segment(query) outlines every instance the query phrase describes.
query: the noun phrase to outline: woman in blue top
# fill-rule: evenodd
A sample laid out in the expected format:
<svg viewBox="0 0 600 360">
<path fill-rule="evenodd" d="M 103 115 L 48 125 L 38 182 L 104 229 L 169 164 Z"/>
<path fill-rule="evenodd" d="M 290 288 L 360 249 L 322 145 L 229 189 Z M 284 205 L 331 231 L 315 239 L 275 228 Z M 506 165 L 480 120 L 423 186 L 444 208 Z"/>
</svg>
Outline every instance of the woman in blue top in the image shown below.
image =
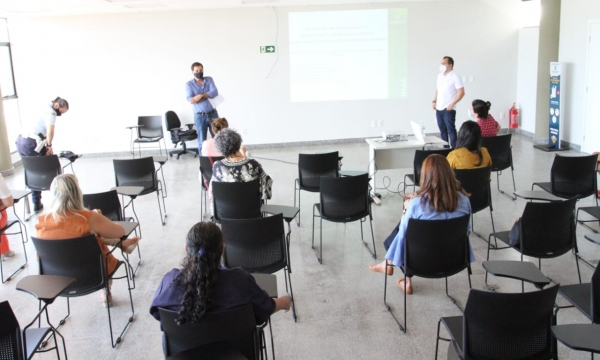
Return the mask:
<svg viewBox="0 0 600 360">
<path fill-rule="evenodd" d="M 426 158 L 422 165 L 420 183 L 420 188 L 413 199 L 409 201 L 399 225 L 397 234 L 389 245 L 385 243 L 387 251 L 384 262 L 369 266 L 371 270 L 383 273 L 386 267 L 386 262 L 402 268 L 404 264 L 404 244 L 408 223 L 410 218 L 426 220 L 438 220 L 455 218 L 471 213 L 471 208 L 469 200 L 456 180 L 448 162 L 443 156 L 435 154 Z M 409 295 L 413 292 L 411 277 L 397 279 L 398 287 Z M 470 262 L 476 261 L 470 248 Z M 388 267 L 388 274 L 393 275 L 393 267 Z M 470 223 L 467 232 L 470 232 Z"/>
</svg>

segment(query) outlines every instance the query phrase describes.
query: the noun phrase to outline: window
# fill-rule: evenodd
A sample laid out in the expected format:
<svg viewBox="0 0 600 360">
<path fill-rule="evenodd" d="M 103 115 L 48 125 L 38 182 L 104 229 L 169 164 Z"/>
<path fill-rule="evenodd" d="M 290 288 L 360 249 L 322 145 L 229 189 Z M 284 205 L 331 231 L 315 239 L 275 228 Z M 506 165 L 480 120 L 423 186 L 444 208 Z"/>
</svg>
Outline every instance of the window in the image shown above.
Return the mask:
<svg viewBox="0 0 600 360">
<path fill-rule="evenodd" d="M 0 89 L 2 93 L 3 99 L 17 98 L 13 72 L 11 52 L 6 19 L 0 17 Z"/>
</svg>

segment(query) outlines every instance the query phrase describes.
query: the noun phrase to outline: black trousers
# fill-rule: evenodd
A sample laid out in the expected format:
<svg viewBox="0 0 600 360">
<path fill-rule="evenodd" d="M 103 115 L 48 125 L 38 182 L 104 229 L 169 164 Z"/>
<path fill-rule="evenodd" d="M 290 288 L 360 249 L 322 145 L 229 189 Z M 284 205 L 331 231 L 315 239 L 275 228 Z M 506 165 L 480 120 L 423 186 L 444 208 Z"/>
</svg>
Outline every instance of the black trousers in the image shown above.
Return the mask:
<svg viewBox="0 0 600 360">
<path fill-rule="evenodd" d="M 46 147 L 42 148 L 42 149 L 39 153 L 35 151 L 37 144 L 35 140 L 30 138 L 23 138 L 20 134 L 16 140 L 17 150 L 21 156 L 46 156 Z M 32 200 L 35 205 L 39 205 L 41 201 L 41 192 L 39 191 L 32 190 Z"/>
</svg>

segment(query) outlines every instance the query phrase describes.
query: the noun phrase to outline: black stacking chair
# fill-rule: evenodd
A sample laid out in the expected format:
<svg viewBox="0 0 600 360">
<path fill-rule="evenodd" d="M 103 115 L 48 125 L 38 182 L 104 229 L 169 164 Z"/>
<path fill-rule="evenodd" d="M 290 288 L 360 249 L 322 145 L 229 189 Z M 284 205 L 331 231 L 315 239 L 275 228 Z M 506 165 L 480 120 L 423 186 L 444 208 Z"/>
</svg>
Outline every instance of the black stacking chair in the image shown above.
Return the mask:
<svg viewBox="0 0 600 360">
<path fill-rule="evenodd" d="M 103 215 L 112 221 L 119 221 L 132 222 L 135 220 L 131 217 L 125 217 L 123 216 L 121 204 L 116 190 L 111 190 L 106 192 L 91 194 L 83 194 L 83 200 L 84 206 L 88 209 L 92 210 L 96 209 L 101 210 L 102 214 Z M 135 274 L 141 264 L 142 260 L 139 242 L 136 247 L 137 249 L 139 259 L 135 270 L 131 265 L 129 259 L 129 254 L 122 251 L 122 254 L 131 270 L 132 280 L 134 280 L 133 288 L 135 288 Z M 137 225 L 134 229 L 136 236 L 138 236 L 137 230 L 140 226 L 138 222 Z"/>
<path fill-rule="evenodd" d="M 167 149 L 166 143 L 164 139 L 162 123 L 162 116 L 138 116 L 138 126 L 137 128 L 138 138 L 133 141 L 133 154 L 135 157 L 135 145 L 137 144 L 139 156 L 142 157 L 141 152 L 141 144 L 158 143 L 159 147 L 160 155 L 162 155 L 162 148 L 160 142 L 162 139 L 165 149 L 165 156 Z"/>
<path fill-rule="evenodd" d="M 256 179 L 248 182 L 212 182 L 212 189 L 213 194 L 214 222 L 221 223 L 223 219 L 248 219 L 257 218 L 262 216 L 261 205 L 260 179 Z"/>
<path fill-rule="evenodd" d="M 371 205 L 368 188 L 369 184 L 369 178 L 367 173 L 362 175 L 346 177 L 322 177 L 320 181 L 320 203 L 314 204 L 313 213 L 312 248 L 315 249 L 314 244 L 314 229 L 315 217 L 320 217 L 320 241 L 319 252 L 317 255 L 318 260 L 322 265 L 322 234 L 323 220 L 344 224 L 349 222 L 360 221 L 361 229 L 361 240 L 370 253 L 376 258 L 376 251 L 373 232 L 372 222 Z M 368 218 L 370 224 L 372 237 L 373 250 L 369 249 L 368 245 L 364 240 L 362 223 Z"/>
<path fill-rule="evenodd" d="M 167 357 L 203 345 L 225 340 L 237 347 L 247 359 L 254 360 L 259 359 L 260 340 L 257 331 L 255 315 L 251 304 L 247 304 L 237 308 L 214 312 L 208 312 L 203 315 L 199 323 L 194 324 L 189 321 L 181 325 L 177 325 L 178 312 L 159 308 L 162 329 L 164 334 L 165 353 Z"/>
<path fill-rule="evenodd" d="M 181 130 L 181 122 L 177 114 L 173 111 L 168 111 L 165 113 L 165 117 L 166 129 L 171 133 L 171 139 L 176 148 L 180 142 L 182 146 L 182 150 L 173 150 L 168 153 L 171 157 L 176 154 L 178 160 L 181 155 L 188 153 L 188 150 L 193 150 L 194 156 L 195 158 L 198 154 L 198 148 L 193 148 L 187 149 L 185 141 L 190 141 L 197 140 L 198 136 L 196 130 L 193 129 L 194 124 L 186 124 L 189 130 Z"/>
<path fill-rule="evenodd" d="M 436 360 L 438 356 L 439 340 L 450 341 L 448 359 L 536 359 L 540 360 L 551 359 L 558 359 L 556 343 L 549 328 L 557 322 L 553 309 L 559 285 L 538 291 L 523 293 L 498 293 L 471 289 L 463 316 L 443 317 L 439 320 L 438 325 L 436 345 Z M 447 339 L 440 337 L 440 326 L 443 322 L 451 338 Z"/>
<path fill-rule="evenodd" d="M 320 192 L 320 181 L 321 177 L 339 177 L 339 154 L 336 150 L 336 152 L 317 154 L 299 154 L 298 169 L 299 177 L 295 179 L 294 192 L 294 207 L 296 207 L 296 190 L 298 193 L 298 208 L 300 208 L 300 196 L 301 190 L 312 192 Z M 300 212 L 297 218 L 297 225 L 300 226 Z"/>
<path fill-rule="evenodd" d="M 44 310 L 41 310 L 31 322 L 23 329 L 21 329 L 17 319 L 8 301 L 4 301 L 0 303 L 0 332 L 0 354 L 2 359 L 19 360 L 31 359 L 37 352 L 46 352 L 54 349 L 59 360 L 60 356 L 57 343 L 50 349 L 39 350 L 39 348 L 45 338 L 50 334 L 57 340 L 51 327 L 35 328 L 30 328 L 40 317 Z M 66 355 L 66 349 L 63 342 L 63 348 Z"/>
<path fill-rule="evenodd" d="M 52 155 L 48 156 L 35 156 L 29 157 L 25 156 L 21 157 L 24 171 L 25 186 L 33 191 L 48 191 L 53 180 L 56 176 L 62 174 L 62 168 L 57 155 Z M 36 212 L 32 212 L 30 216 L 25 220 L 29 220 Z"/>
<path fill-rule="evenodd" d="M 520 221 L 521 235 L 521 243 L 513 248 L 509 244 L 509 235 L 510 231 L 506 231 L 490 234 L 488 245 L 487 260 L 489 260 L 490 250 L 499 250 L 512 248 L 521 253 L 521 262 L 524 256 L 538 258 L 538 269 L 541 270 L 541 258 L 554 258 L 562 255 L 571 250 L 576 254 L 578 253 L 575 231 L 574 210 L 577 199 L 571 199 L 558 202 L 527 202 Z M 491 244 L 491 238 L 499 240 L 507 246 L 498 247 L 497 240 L 494 248 Z M 576 263 L 580 284 L 581 280 L 578 258 L 576 255 Z"/>
<path fill-rule="evenodd" d="M 403 192 L 406 193 L 406 188 L 412 185 L 413 187 L 413 192 L 415 192 L 417 186 L 419 186 L 420 181 L 420 177 L 422 164 L 427 157 L 433 154 L 438 154 L 445 157 L 454 149 L 425 149 L 421 150 L 415 150 L 415 154 L 413 162 L 413 174 L 406 174 L 404 177 L 404 185 Z M 406 181 L 410 181 L 410 183 Z"/>
<path fill-rule="evenodd" d="M 204 198 L 204 212 L 207 212 L 207 194 L 209 185 L 212 178 L 213 170 L 213 163 L 219 161 L 225 158 L 223 156 L 217 157 L 211 157 L 199 156 L 200 167 L 199 168 L 202 179 L 201 182 L 201 203 Z M 203 210 L 201 205 L 201 218 L 203 218 Z"/>
<path fill-rule="evenodd" d="M 463 189 L 470 194 L 469 199 L 472 210 L 472 221 L 473 233 L 485 241 L 486 239 L 478 233 L 474 231 L 474 214 L 489 207 L 492 229 L 493 234 L 495 230 L 493 215 L 493 210 L 490 185 L 491 167 L 484 167 L 486 168 L 454 170 L 456 178 L 460 183 Z"/>
<path fill-rule="evenodd" d="M 115 274 L 123 263 L 120 260 L 112 274 L 107 273 L 107 265 L 106 255 L 104 257 L 94 234 L 78 238 L 55 240 L 42 239 L 31 237 L 39 258 L 39 274 L 44 275 L 52 275 L 69 276 L 75 278 L 75 282 L 66 288 L 60 295 L 67 298 L 67 315 L 59 322 L 59 328 L 70 315 L 70 298 L 88 295 L 97 291 L 109 291 L 109 281 L 126 278 L 132 314 L 115 342 L 113 335 L 110 302 L 107 308 L 111 344 L 114 349 L 121 341 L 122 337 L 128 326 L 133 320 L 134 310 L 129 279 L 129 267 L 125 266 L 125 276 L 115 278 Z M 115 251 L 115 247 L 109 254 Z"/>
<path fill-rule="evenodd" d="M 600 266 L 597 266 L 592 276 L 590 283 L 577 284 L 571 285 L 561 285 L 559 292 L 572 306 L 566 306 L 558 307 L 561 309 L 575 307 L 583 314 L 595 324 L 600 324 Z"/>
<path fill-rule="evenodd" d="M 25 268 L 28 262 L 27 254 L 25 246 L 26 239 L 23 235 L 23 230 L 24 230 L 23 226 L 20 221 L 16 220 L 8 220 L 6 225 L 0 229 L 0 236 L 3 234 L 8 235 L 12 235 L 21 234 L 21 242 L 23 247 L 24 263 L 17 268 L 12 274 L 5 279 L 4 277 L 3 262 L 0 258 L 0 278 L 4 284 L 9 281 L 19 272 Z M 7 231 L 15 224 L 19 224 L 19 232 L 14 232 L 8 233 Z M 0 240 L 1 243 L 1 237 Z"/>
<path fill-rule="evenodd" d="M 140 186 L 144 188 L 140 196 L 155 192 L 157 197 L 160 219 L 164 227 L 167 215 L 163 194 L 163 183 L 159 180 L 155 169 L 154 162 L 152 157 L 144 157 L 146 158 L 119 160 L 113 159 L 116 186 Z M 160 207 L 162 197 L 162 208 Z M 163 209 L 164 211 L 164 219 L 163 216 Z"/>
<path fill-rule="evenodd" d="M 404 245 L 404 268 L 400 268 L 407 277 L 415 276 L 434 279 L 445 278 L 446 288 L 446 294 L 459 309 L 456 300 L 448 294 L 448 277 L 467 269 L 469 288 L 471 288 L 470 248 L 468 235 L 469 215 L 445 220 L 429 220 L 409 219 Z M 386 263 L 384 294 L 384 305 L 393 317 L 402 332 L 406 334 L 407 322 L 406 291 L 404 291 L 404 325 L 400 323 L 387 303 L 387 266 L 393 266 Z"/>
<path fill-rule="evenodd" d="M 497 177 L 497 188 L 500 193 L 516 201 L 516 196 L 511 195 L 501 190 L 499 184 L 499 176 L 502 171 L 510 168 L 511 172 L 514 192 L 516 190 L 516 186 L 514 178 L 514 171 L 512 155 L 512 149 L 511 142 L 512 134 L 508 134 L 481 138 L 481 146 L 486 148 L 488 151 L 492 160 L 492 166 L 491 171 L 496 173 Z"/>
<path fill-rule="evenodd" d="M 166 358 L 166 360 L 211 360 L 215 359 L 224 360 L 248 360 L 248 358 L 242 354 L 238 348 L 228 341 L 219 341 L 213 343 L 197 346 Z"/>
<path fill-rule="evenodd" d="M 596 171 L 597 159 L 597 155 L 573 156 L 562 156 L 557 154 L 554 159 L 551 170 L 551 182 L 537 182 L 532 184 L 532 190 L 536 185 L 547 192 L 559 197 L 567 199 L 576 198 L 578 200 L 589 196 L 594 195 L 596 199 L 596 207 L 598 205 Z"/>
<path fill-rule="evenodd" d="M 287 293 L 289 281 L 289 292 L 292 302 L 292 315 L 296 321 L 295 305 L 289 268 L 288 252 L 286 250 L 287 243 L 285 237 L 282 213 L 267 217 L 248 219 L 222 219 L 223 240 L 226 245 L 224 256 L 224 262 L 227 267 L 240 267 L 252 273 L 272 274 L 282 269 L 284 270 L 284 276 Z"/>
</svg>

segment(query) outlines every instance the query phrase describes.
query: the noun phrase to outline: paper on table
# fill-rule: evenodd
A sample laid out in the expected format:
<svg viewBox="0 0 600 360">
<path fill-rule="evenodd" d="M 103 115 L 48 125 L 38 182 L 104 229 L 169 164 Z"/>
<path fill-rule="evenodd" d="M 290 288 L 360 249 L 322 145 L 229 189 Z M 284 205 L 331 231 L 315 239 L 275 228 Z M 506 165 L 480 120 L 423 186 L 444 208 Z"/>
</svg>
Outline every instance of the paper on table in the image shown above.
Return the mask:
<svg viewBox="0 0 600 360">
<path fill-rule="evenodd" d="M 215 98 L 209 99 L 208 100 L 212 106 L 213 108 L 217 108 L 220 104 L 222 104 L 224 100 L 225 100 L 223 96 L 219 94 Z"/>
</svg>

